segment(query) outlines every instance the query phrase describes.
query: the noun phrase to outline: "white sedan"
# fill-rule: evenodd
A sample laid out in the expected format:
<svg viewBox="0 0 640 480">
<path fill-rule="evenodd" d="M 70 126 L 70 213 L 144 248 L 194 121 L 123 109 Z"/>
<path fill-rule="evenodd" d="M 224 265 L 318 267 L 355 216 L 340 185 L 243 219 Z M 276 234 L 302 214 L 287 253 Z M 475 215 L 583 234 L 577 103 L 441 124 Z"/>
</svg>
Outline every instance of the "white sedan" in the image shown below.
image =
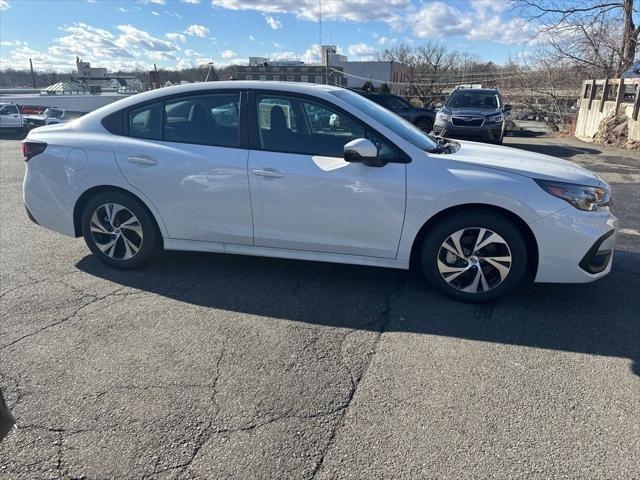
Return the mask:
<svg viewBox="0 0 640 480">
<path fill-rule="evenodd" d="M 591 282 L 610 272 L 618 221 L 610 212 L 611 189 L 594 174 L 574 164 L 548 156 L 509 148 L 431 137 L 384 108 L 348 90 L 332 86 L 292 83 L 234 81 L 183 85 L 151 91 L 110 104 L 68 124 L 41 127 L 30 132 L 22 146 L 25 159 L 24 199 L 29 217 L 41 226 L 74 237 L 83 236 L 91 252 L 111 267 L 129 269 L 141 266 L 162 249 L 233 253 L 408 269 L 414 259 L 432 286 L 457 299 L 467 301 L 493 301 L 527 279 L 543 282 Z"/>
</svg>

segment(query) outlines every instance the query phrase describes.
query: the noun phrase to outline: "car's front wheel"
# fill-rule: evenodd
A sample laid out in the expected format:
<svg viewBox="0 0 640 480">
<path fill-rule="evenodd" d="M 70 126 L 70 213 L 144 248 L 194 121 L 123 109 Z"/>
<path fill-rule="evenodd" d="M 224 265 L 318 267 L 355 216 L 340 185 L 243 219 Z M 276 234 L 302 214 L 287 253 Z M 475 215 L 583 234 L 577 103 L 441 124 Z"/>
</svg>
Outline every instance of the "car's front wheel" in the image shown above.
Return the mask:
<svg viewBox="0 0 640 480">
<path fill-rule="evenodd" d="M 91 198 L 85 205 L 81 219 L 82 230 L 85 241 L 92 252 L 99 260 L 113 267 L 121 269 L 133 269 L 141 266 L 152 258 L 160 248 L 161 238 L 153 218 L 142 203 L 133 197 L 121 192 L 114 191 L 100 192 Z"/>
<path fill-rule="evenodd" d="M 521 233 L 511 221 L 498 213 L 480 210 L 470 211 L 445 217 L 429 229 L 423 242 L 421 260 L 424 275 L 430 285 L 449 296 L 461 301 L 474 302 L 482 302 L 493 301 L 509 292 L 523 281 L 527 268 L 528 257 L 526 244 Z"/>
</svg>

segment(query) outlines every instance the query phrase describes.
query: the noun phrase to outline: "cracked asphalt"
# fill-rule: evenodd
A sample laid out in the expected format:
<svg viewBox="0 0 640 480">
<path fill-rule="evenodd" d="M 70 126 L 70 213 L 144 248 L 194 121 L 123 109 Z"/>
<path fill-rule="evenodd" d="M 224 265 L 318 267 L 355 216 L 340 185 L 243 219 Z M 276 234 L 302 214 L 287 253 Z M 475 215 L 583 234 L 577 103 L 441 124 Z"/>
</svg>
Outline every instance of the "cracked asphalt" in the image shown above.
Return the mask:
<svg viewBox="0 0 640 480">
<path fill-rule="evenodd" d="M 614 186 L 615 210 L 623 225 L 611 276 L 589 285 L 530 285 L 496 304 L 479 306 L 454 303 L 427 289 L 417 272 L 214 254 L 168 253 L 144 271 L 115 272 L 92 258 L 82 240 L 63 237 L 31 224 L 23 211 L 21 185 L 24 168 L 18 140 L 2 137 L 0 147 L 0 386 L 19 424 L 0 445 L 0 479 L 78 478 L 397 479 L 436 478 L 640 478 L 640 155 L 563 138 L 508 138 L 511 145 L 567 158 L 594 170 Z"/>
</svg>

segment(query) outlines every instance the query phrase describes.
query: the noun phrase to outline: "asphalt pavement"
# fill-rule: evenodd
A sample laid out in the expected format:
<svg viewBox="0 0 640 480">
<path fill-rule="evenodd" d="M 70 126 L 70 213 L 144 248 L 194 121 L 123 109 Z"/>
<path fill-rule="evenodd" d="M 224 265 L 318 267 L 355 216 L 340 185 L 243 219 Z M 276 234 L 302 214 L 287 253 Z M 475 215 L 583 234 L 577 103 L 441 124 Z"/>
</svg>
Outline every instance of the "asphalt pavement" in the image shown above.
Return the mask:
<svg viewBox="0 0 640 480">
<path fill-rule="evenodd" d="M 32 224 L 25 215 L 20 191 L 24 168 L 18 140 L 0 137 L 0 386 L 19 425 L 0 445 L 0 479 L 83 478 L 392 479 L 443 478 L 555 478 L 632 479 L 640 475 L 640 155 L 564 138 L 507 138 L 506 144 L 569 159 L 595 171 L 614 186 L 614 213 L 620 217 L 622 228 L 611 274 L 599 282 L 583 285 L 528 285 L 496 304 L 477 306 L 453 302 L 426 288 L 418 272 L 216 254 L 167 253 L 147 269 L 130 272 L 115 271 L 94 260 L 82 240 L 64 237 Z"/>
</svg>

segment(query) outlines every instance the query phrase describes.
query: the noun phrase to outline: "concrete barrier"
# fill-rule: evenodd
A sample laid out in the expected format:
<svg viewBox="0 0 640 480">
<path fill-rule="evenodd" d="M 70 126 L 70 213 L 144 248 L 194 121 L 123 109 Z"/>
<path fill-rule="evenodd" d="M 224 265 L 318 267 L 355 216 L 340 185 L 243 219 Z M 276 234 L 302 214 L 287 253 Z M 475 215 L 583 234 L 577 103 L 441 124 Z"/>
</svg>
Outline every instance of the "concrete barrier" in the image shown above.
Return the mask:
<svg viewBox="0 0 640 480">
<path fill-rule="evenodd" d="M 618 115 L 624 115 L 628 120 L 628 136 L 629 140 L 640 142 L 640 121 L 638 115 L 640 96 L 640 78 L 635 79 L 618 79 L 588 80 L 584 82 L 582 93 L 579 103 L 579 111 L 576 126 L 576 137 L 586 141 L 593 141 L 598 131 L 601 121 L 608 117 Z"/>
</svg>

